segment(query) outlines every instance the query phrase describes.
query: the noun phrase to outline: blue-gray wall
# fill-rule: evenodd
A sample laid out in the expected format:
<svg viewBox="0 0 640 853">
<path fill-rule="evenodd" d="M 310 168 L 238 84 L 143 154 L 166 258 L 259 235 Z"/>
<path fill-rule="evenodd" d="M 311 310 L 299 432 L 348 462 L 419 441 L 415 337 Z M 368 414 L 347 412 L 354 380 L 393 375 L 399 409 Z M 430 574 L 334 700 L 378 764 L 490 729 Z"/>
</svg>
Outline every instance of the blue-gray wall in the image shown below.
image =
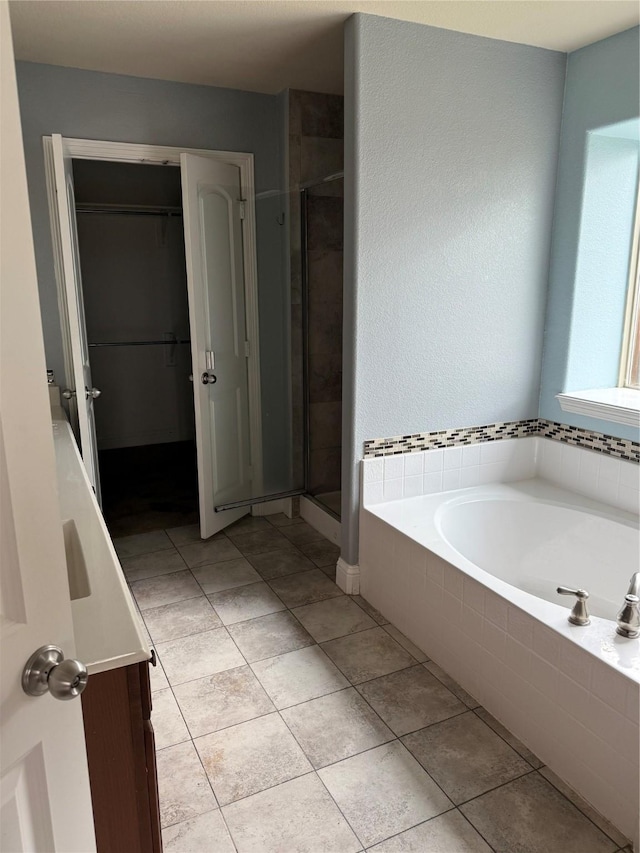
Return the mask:
<svg viewBox="0 0 640 853">
<path fill-rule="evenodd" d="M 637 441 L 639 432 L 631 427 L 563 412 L 554 396 L 561 391 L 576 391 L 617 385 L 632 226 L 638 175 L 638 116 L 640 111 L 638 27 L 570 53 L 568 60 L 556 199 L 540 404 L 541 417 Z"/>
<path fill-rule="evenodd" d="M 60 378 L 64 373 L 46 191 L 42 137 L 56 132 L 68 137 L 196 148 L 249 152 L 255 155 L 256 193 L 282 189 L 282 109 L 275 96 L 29 63 L 17 62 L 17 74 L 47 361 Z M 288 396 L 289 368 L 285 362 L 288 334 L 288 290 L 284 283 L 282 240 L 286 230 L 278 222 L 282 208 L 282 198 L 275 195 L 256 202 L 261 345 L 262 403 L 265 483 L 272 492 L 289 487 L 286 481 L 290 452 Z"/>
<path fill-rule="evenodd" d="M 347 21 L 345 51 L 345 194 L 345 344 L 343 508 L 343 558 L 357 563 L 358 462 L 366 439 L 537 416 L 551 228 L 566 57 L 559 53 L 360 13 Z"/>
</svg>

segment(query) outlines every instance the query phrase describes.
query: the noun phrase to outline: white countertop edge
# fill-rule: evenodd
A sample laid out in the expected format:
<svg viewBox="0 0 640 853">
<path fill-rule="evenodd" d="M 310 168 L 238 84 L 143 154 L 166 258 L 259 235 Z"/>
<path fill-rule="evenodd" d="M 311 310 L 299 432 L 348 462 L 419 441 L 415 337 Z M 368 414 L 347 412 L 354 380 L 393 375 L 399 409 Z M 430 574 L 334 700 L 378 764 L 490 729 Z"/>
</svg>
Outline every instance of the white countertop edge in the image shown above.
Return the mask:
<svg viewBox="0 0 640 853">
<path fill-rule="evenodd" d="M 141 648 L 130 653 L 113 658 L 95 662 L 86 666 L 90 675 L 92 675 L 131 665 L 142 662 L 149 661 L 151 656 L 148 648 Z"/>
<path fill-rule="evenodd" d="M 69 423 L 63 409 L 54 406 L 52 414 L 61 520 L 74 519 L 86 565 L 91 594 L 85 597 L 72 599 L 71 604 L 77 658 L 85 664 L 91 675 L 151 659 L 151 651 L 112 541 L 90 483 Z"/>
</svg>

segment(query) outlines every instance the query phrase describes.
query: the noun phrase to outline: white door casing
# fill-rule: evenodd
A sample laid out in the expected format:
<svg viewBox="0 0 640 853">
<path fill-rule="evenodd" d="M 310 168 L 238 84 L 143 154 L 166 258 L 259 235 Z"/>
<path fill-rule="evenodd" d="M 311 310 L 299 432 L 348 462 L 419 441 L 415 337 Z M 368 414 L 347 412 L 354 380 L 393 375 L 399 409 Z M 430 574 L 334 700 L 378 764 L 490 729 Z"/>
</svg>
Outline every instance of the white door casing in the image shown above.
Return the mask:
<svg viewBox="0 0 640 853">
<path fill-rule="evenodd" d="M 60 646 L 68 658 L 76 655 L 56 481 L 55 465 L 43 343 L 8 8 L 6 0 L 0 2 L 1 91 L 2 113 L 0 156 L 1 205 L 0 210 L 0 447 L 0 647 L 0 849 L 9 853 L 20 850 L 38 853 L 89 853 L 96 850 L 80 699 L 64 703 L 46 695 L 36 698 L 26 696 L 20 682 L 23 665 L 35 650 L 46 643 Z"/>
<path fill-rule="evenodd" d="M 81 452 L 88 475 L 100 504 L 100 486 L 93 398 L 91 394 L 92 384 L 84 309 L 73 178 L 72 158 L 66 150 L 63 138 L 55 133 L 52 138 L 55 190 L 62 258 L 62 270 L 66 294 L 69 335 L 73 373 L 73 387 L 77 412 Z"/>
<path fill-rule="evenodd" d="M 257 268 L 256 218 L 254 176 L 254 155 L 249 153 L 203 149 L 190 149 L 134 143 L 125 143 L 63 137 L 64 154 L 76 159 L 130 163 L 144 163 L 160 165 L 172 164 L 179 166 L 181 157 L 184 153 L 216 162 L 235 165 L 240 172 L 241 193 L 245 200 L 245 217 L 242 223 L 242 249 L 244 268 L 247 339 L 251 342 L 247 361 L 248 373 L 252 492 L 256 496 L 261 495 L 263 490 L 262 469 L 262 423 Z M 67 384 L 74 384 L 74 360 L 71 353 L 70 315 L 73 311 L 73 303 L 69 306 L 64 269 L 60 216 L 55 189 L 55 174 L 52 137 L 46 135 L 43 139 L 45 173 L 51 222 L 51 232 L 64 358 L 64 372 Z M 71 399 L 69 409 L 73 423 L 75 402 Z"/>
<path fill-rule="evenodd" d="M 215 512 L 215 506 L 251 498 L 251 472 L 245 300 L 242 239 L 242 206 L 240 176 L 237 166 L 183 153 L 180 158 L 181 168 L 187 276 L 192 349 L 201 536 L 208 538 L 247 513 L 250 507 Z M 204 384 L 202 376 L 216 378 L 213 384 Z"/>
</svg>

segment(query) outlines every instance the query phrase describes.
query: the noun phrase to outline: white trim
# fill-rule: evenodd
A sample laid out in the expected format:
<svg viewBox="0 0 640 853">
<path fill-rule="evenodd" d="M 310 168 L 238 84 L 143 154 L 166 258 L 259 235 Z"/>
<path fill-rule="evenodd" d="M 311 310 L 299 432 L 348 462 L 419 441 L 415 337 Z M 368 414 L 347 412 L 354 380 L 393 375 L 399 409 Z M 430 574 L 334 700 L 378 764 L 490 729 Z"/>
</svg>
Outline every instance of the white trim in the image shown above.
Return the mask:
<svg viewBox="0 0 640 853">
<path fill-rule="evenodd" d="M 563 411 L 636 427 L 640 427 L 640 390 L 629 388 L 611 388 L 561 393 L 555 396 Z"/>
<path fill-rule="evenodd" d="M 618 384 L 622 387 L 635 387 L 630 385 L 632 364 L 634 355 L 634 344 L 636 337 L 637 325 L 640 321 L 640 188 L 637 197 L 629 270 L 629 281 L 626 300 Z"/>
<path fill-rule="evenodd" d="M 336 570 L 336 585 L 348 595 L 358 595 L 360 592 L 360 569 L 359 565 L 348 564 L 341 556 L 338 560 Z"/>
<path fill-rule="evenodd" d="M 68 305 L 66 291 L 64 284 L 62 245 L 56 195 L 52 138 L 43 136 L 43 146 L 45 162 L 45 175 L 54 265 L 54 274 L 56 282 L 58 307 L 62 342 L 64 375 L 56 379 L 63 389 L 75 387 L 69 323 L 65 321 L 68 316 Z M 78 416 L 76 398 L 68 399 L 69 418 L 76 435 L 78 434 Z"/>
<path fill-rule="evenodd" d="M 72 158 L 120 162 L 134 162 L 151 165 L 180 165 L 180 154 L 184 153 L 221 160 L 227 163 L 239 166 L 241 169 L 249 164 L 253 165 L 253 154 L 249 153 L 179 147 L 156 146 L 144 144 L 111 142 L 64 137 L 65 149 Z M 243 181 L 243 188 L 248 182 L 252 185 L 254 181 L 247 182 Z"/>
<path fill-rule="evenodd" d="M 341 545 L 341 524 L 330 514 L 305 496 L 301 496 L 300 501 L 300 516 L 312 527 L 328 539 L 339 546 Z"/>
<path fill-rule="evenodd" d="M 263 487 L 262 420 L 259 354 L 260 350 L 259 333 L 256 219 L 254 195 L 254 155 L 250 153 L 195 149 L 70 138 L 62 137 L 65 150 L 72 158 L 106 161 L 180 166 L 180 154 L 185 153 L 222 161 L 239 167 L 242 193 L 247 202 L 245 218 L 243 222 L 243 252 L 245 284 L 246 335 L 251 345 L 248 360 L 249 412 L 254 494 L 261 494 Z M 51 149 L 51 137 L 44 137 L 45 171 L 49 201 L 54 259 L 54 269 L 57 287 L 65 367 L 65 385 L 69 386 L 72 373 L 70 360 L 68 313 L 61 262 L 62 253 L 55 201 L 55 187 Z"/>
</svg>

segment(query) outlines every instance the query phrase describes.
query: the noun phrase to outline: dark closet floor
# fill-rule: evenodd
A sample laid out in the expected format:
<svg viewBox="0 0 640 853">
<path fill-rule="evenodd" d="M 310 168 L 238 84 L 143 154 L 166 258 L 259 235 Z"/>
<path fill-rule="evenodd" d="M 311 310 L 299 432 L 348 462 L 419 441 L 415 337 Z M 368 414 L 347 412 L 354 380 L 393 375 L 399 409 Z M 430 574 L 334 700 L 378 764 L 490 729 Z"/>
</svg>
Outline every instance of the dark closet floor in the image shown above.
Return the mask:
<svg viewBox="0 0 640 853">
<path fill-rule="evenodd" d="M 198 498 L 195 442 L 177 442 L 171 443 L 99 451 L 103 511 L 111 536 L 115 538 L 131 534 L 190 524 L 198 523 Z"/>
</svg>

